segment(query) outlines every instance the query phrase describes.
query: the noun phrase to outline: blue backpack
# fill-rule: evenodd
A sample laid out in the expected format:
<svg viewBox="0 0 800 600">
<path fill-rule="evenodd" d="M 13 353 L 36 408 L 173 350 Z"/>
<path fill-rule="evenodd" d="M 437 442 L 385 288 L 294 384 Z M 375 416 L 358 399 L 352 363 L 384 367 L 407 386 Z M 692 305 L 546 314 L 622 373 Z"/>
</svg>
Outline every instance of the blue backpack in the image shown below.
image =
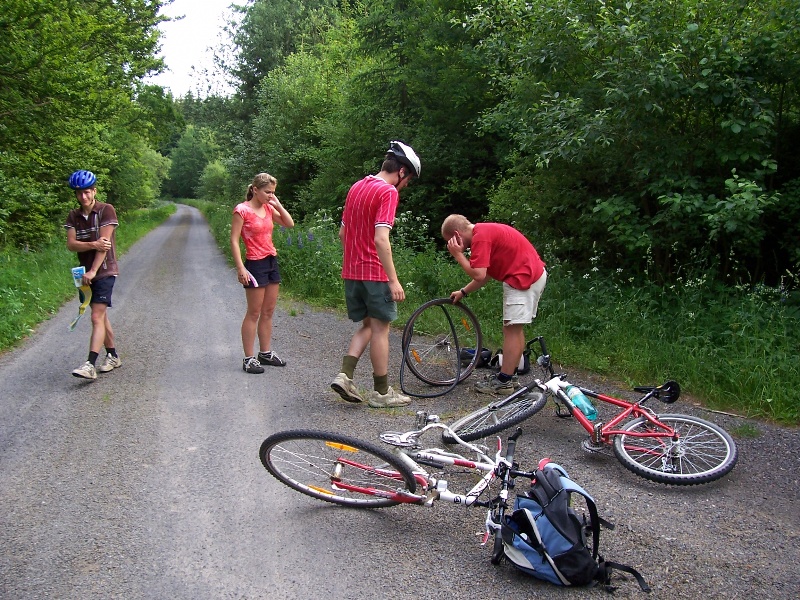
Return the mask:
<svg viewBox="0 0 800 600">
<path fill-rule="evenodd" d="M 583 488 L 569 478 L 565 470 L 555 463 L 546 463 L 537 469 L 529 492 L 516 498 L 513 512 L 505 515 L 501 528 L 505 557 L 520 570 L 537 578 L 562 586 L 582 586 L 602 584 L 607 591 L 613 591 L 610 582 L 612 568 L 634 575 L 643 591 L 649 592 L 650 588 L 640 574 L 632 567 L 604 560 L 598 553 L 600 524 L 612 530 L 614 526 L 599 518 L 594 500 Z M 580 516 L 571 506 L 574 495 L 582 496 L 589 514 L 588 521 L 585 513 Z"/>
</svg>

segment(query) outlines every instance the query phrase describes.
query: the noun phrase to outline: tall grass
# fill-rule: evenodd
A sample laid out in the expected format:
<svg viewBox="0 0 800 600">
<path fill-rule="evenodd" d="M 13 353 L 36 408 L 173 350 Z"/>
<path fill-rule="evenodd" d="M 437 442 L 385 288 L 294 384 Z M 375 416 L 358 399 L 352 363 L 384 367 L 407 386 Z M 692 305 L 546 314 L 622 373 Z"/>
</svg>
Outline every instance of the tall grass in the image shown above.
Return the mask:
<svg viewBox="0 0 800 600">
<path fill-rule="evenodd" d="M 64 302 L 77 296 L 69 269 L 77 265 L 75 253 L 67 251 L 65 241 L 51 244 L 37 252 L 8 248 L 0 249 L 0 352 L 11 348 L 33 332 L 38 324 L 52 316 Z M 175 212 L 175 204 L 169 204 L 157 208 L 141 210 L 120 215 L 121 224 L 116 233 L 118 253 L 122 254 L 136 241 Z"/>
<path fill-rule="evenodd" d="M 529 337 L 544 335 L 554 359 L 561 364 L 588 369 L 632 384 L 656 384 L 670 378 L 678 381 L 684 390 L 708 406 L 792 425 L 800 424 L 800 370 L 798 366 L 798 340 L 800 336 L 800 308 L 784 290 L 759 287 L 722 287 L 701 277 L 686 278 L 667 289 L 653 285 L 644 277 L 633 277 L 621 272 L 609 274 L 592 269 L 585 273 L 573 272 L 567 264 L 550 261 L 548 282 L 536 321 L 526 330 Z M 344 294 L 340 275 L 342 255 L 337 223 L 330 214 L 320 213 L 307 222 L 275 233 L 285 291 L 315 305 L 344 308 Z M 395 264 L 406 293 L 406 302 L 399 304 L 399 323 L 404 323 L 417 306 L 435 297 L 443 297 L 469 282 L 466 276 L 447 252 L 437 250 L 427 241 L 439 227 L 406 213 L 399 215 L 391 238 Z M 502 346 L 502 287 L 492 282 L 468 298 L 467 304 L 476 313 L 484 333 L 484 344 L 493 350 Z M 221 246 L 228 255 L 231 207 L 193 201 L 206 215 Z"/>
</svg>

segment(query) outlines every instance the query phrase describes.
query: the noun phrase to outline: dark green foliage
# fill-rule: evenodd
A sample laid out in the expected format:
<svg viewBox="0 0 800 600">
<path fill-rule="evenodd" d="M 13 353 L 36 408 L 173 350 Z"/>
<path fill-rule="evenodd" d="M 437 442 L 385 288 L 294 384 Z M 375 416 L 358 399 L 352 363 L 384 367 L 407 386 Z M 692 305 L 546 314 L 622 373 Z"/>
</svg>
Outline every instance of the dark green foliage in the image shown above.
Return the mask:
<svg viewBox="0 0 800 600">
<path fill-rule="evenodd" d="M 157 112 L 156 91 L 138 86 L 145 75 L 162 67 L 156 58 L 158 10 L 162 2 L 142 0 L 79 2 L 63 0 L 4 0 L 0 17 L 0 164 L 0 190 L 3 208 L 0 212 L 0 243 L 41 248 L 59 231 L 65 215 L 74 200 L 65 184 L 71 171 L 88 168 L 98 175 L 98 186 L 112 202 L 119 197 L 126 209 L 150 201 L 157 190 L 158 162 L 147 154 L 148 144 L 157 140 L 156 130 L 162 130 L 171 110 L 171 99 L 163 99 Z M 112 180 L 112 176 L 125 174 L 122 182 Z M 137 89 L 144 103 L 136 103 Z"/>
<path fill-rule="evenodd" d="M 796 263 L 765 264 L 760 258 L 774 240 L 767 215 L 779 199 L 779 172 L 791 177 L 778 161 L 788 133 L 797 126 L 799 57 L 797 32 L 800 21 L 797 4 L 781 0 L 758 4 L 742 3 L 733 11 L 724 3 L 694 3 L 647 0 L 638 3 L 524 2 L 509 0 L 481 8 L 468 22 L 481 32 L 480 51 L 493 68 L 506 100 L 485 113 L 484 130 L 506 134 L 515 144 L 515 176 L 538 181 L 544 169 L 555 169 L 564 179 L 559 187 L 550 180 L 537 188 L 551 191 L 542 198 L 530 198 L 538 214 L 556 213 L 559 226 L 545 235 L 607 240 L 621 251 L 608 257 L 611 262 L 641 269 L 645 254 L 655 260 L 660 280 L 673 280 L 683 264 L 699 254 L 720 277 L 771 278 Z M 589 256 L 583 243 L 577 250 L 585 263 Z M 514 209 L 505 206 L 495 212 L 506 214 Z M 506 194 L 492 199 L 507 202 Z"/>
<path fill-rule="evenodd" d="M 207 164 L 217 158 L 219 150 L 213 131 L 209 129 L 196 126 L 189 124 L 175 147 L 170 154 L 171 161 L 168 178 L 164 185 L 164 192 L 176 198 L 197 198 L 201 181 L 201 176 Z"/>
<path fill-rule="evenodd" d="M 505 0 L 481 6 L 455 0 L 411 1 L 382 0 L 339 10 L 335 28 L 314 27 L 315 3 L 296 5 L 282 24 L 280 42 L 273 26 L 234 38 L 243 50 L 241 67 L 253 76 L 240 92 L 257 101 L 241 139 L 230 148 L 233 179 L 244 180 L 261 169 L 275 173 L 298 218 L 322 209 L 338 213 L 350 183 L 378 169 L 388 140 L 398 137 L 414 146 L 423 161 L 423 176 L 403 194 L 402 207 L 439 223 L 449 212 L 460 212 L 475 220 L 491 218 L 513 223 L 560 257 L 588 266 L 596 240 L 616 249 L 604 255 L 604 268 L 624 267 L 664 282 L 672 281 L 692 265 L 702 263 L 724 282 L 764 279 L 776 284 L 782 272 L 796 270 L 800 236 L 779 236 L 782 216 L 796 211 L 790 182 L 800 174 L 799 153 L 788 141 L 798 126 L 798 8 L 785 0 L 773 0 L 763 5 L 742 4 L 736 11 L 722 4 L 647 0 L 634 4 Z M 280 6 L 259 2 L 242 11 L 246 31 Z M 288 47 L 302 37 L 308 45 Z M 254 56 L 272 57 L 257 64 Z"/>
</svg>

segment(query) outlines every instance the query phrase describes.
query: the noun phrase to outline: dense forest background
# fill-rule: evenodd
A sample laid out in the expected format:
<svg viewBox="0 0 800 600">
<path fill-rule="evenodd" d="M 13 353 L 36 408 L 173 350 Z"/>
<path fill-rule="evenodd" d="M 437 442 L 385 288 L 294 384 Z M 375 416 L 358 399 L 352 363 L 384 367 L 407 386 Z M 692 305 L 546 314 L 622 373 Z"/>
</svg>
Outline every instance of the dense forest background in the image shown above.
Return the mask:
<svg viewBox="0 0 800 600">
<path fill-rule="evenodd" d="M 237 90 L 230 97 L 204 96 L 201 91 L 179 99 L 143 81 L 164 66 L 156 59 L 160 1 L 2 0 L 0 62 L 0 240 L 4 245 L 36 247 L 55 234 L 72 199 L 63 182 L 75 168 L 90 168 L 98 174 L 102 192 L 123 211 L 145 206 L 161 195 L 233 202 L 256 172 L 267 170 L 279 179 L 281 192 L 298 218 L 339 211 L 349 184 L 376 169 L 390 139 L 410 142 L 422 158 L 422 177 L 404 194 L 403 208 L 437 223 L 450 211 L 515 224 L 550 255 L 579 265 L 631 269 L 664 284 L 700 270 L 717 281 L 794 287 L 800 263 L 800 83 L 800 5 L 792 0 L 547 0 L 498 0 L 484 4 L 459 0 L 259 0 L 234 6 L 227 47 L 218 48 L 218 67 Z"/>
<path fill-rule="evenodd" d="M 461 0 L 258 0 L 233 4 L 225 42 L 215 49 L 216 69 L 234 91 L 221 97 L 212 78 L 199 75 L 193 92 L 179 98 L 147 80 L 165 67 L 158 58 L 160 9 L 169 2 L 150 0 L 0 0 L 0 257 L 4 266 L 48 263 L 48 248 L 64 254 L 62 224 L 75 199 L 65 182 L 72 171 L 86 167 L 98 174 L 100 199 L 112 202 L 127 222 L 166 199 L 200 202 L 223 248 L 231 210 L 256 172 L 267 171 L 279 178 L 278 193 L 300 227 L 277 235 L 287 287 L 310 297 L 324 292 L 340 300 L 336 227 L 349 185 L 377 170 L 390 139 L 411 143 L 423 161 L 421 177 L 404 191 L 392 241 L 410 306 L 464 285 L 437 235 L 442 218 L 452 212 L 514 224 L 535 243 L 552 275 L 536 327 L 550 337 L 563 359 L 624 378 L 672 376 L 712 401 L 730 402 L 746 411 L 797 424 L 800 414 L 797 338 L 800 319 L 800 4 L 794 0 L 494 0 L 483 4 Z M 13 323 L 4 339 L 16 340 L 32 329 L 22 309 L 40 303 L 41 290 L 23 288 L 0 270 L 0 305 Z M 469 300 L 489 331 L 499 301 L 489 289 Z"/>
</svg>

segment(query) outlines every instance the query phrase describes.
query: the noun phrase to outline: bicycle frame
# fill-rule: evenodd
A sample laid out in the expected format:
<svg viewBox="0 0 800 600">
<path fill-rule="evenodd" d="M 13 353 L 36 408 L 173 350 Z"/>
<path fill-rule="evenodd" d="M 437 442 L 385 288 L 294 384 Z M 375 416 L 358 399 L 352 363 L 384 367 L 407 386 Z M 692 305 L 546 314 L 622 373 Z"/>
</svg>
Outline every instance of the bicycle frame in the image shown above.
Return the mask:
<svg viewBox="0 0 800 600">
<path fill-rule="evenodd" d="M 735 466 L 738 456 L 735 442 L 725 430 L 713 423 L 692 415 L 665 413 L 661 414 L 644 405 L 652 397 L 665 404 L 673 404 L 680 396 L 680 385 L 671 379 L 658 386 L 635 386 L 634 390 L 643 394 L 636 400 L 630 401 L 571 384 L 564 373 L 555 372 L 543 338 L 537 337 L 527 342 L 526 349 L 531 352 L 537 343 L 542 347 L 536 363 L 543 373 L 507 397 L 496 400 L 462 417 L 450 426 L 466 441 L 476 441 L 520 423 L 540 411 L 551 397 L 555 402 L 558 416 L 572 416 L 590 435 L 580 444 L 585 451 L 594 453 L 609 445 L 617 459 L 628 469 L 638 475 L 660 483 L 679 485 L 694 485 L 714 481 L 725 475 Z M 609 421 L 597 420 L 598 416 L 583 395 L 618 409 L 614 414 L 603 414 Z M 445 444 L 456 443 L 448 431 L 443 434 Z"/>
<path fill-rule="evenodd" d="M 480 506 L 488 509 L 485 521 L 485 531 L 480 545 L 485 545 L 492 534 L 499 530 L 503 516 L 508 508 L 509 490 L 514 488 L 514 479 L 519 476 L 533 478 L 534 472 L 514 469 L 514 456 L 516 441 L 523 431 L 519 428 L 509 437 L 504 456 L 501 439 L 497 437 L 497 450 L 494 460 L 485 452 L 485 448 L 464 441 L 448 426 L 440 422 L 438 416 L 419 411 L 417 415 L 417 429 L 403 433 L 388 431 L 379 436 L 384 443 L 394 446 L 392 454 L 409 469 L 422 493 L 411 493 L 398 485 L 397 489 L 380 489 L 344 481 L 341 475 L 345 467 L 358 469 L 401 483 L 404 477 L 395 470 L 362 464 L 343 455 L 338 456 L 330 478 L 330 485 L 334 489 L 385 499 L 396 503 L 421 505 L 431 507 L 436 500 L 463 506 Z M 429 472 L 423 465 L 438 468 L 442 474 L 447 467 L 453 466 L 484 473 L 481 478 L 468 492 L 461 494 L 451 492 L 448 488 L 448 482 L 436 473 Z M 438 447 L 424 449 L 420 447 L 419 438 L 433 430 L 444 430 L 454 437 L 457 443 L 475 454 L 474 460 Z M 496 478 L 501 482 L 499 493 L 490 499 L 480 500 L 481 496 Z M 502 541 L 496 534 L 492 560 L 496 565 L 502 557 Z M 343 454 L 353 450 L 344 443 L 328 442 L 329 447 L 342 450 Z M 316 492 L 327 493 L 327 489 L 314 487 Z"/>
<path fill-rule="evenodd" d="M 538 387 L 549 391 L 568 407 L 572 415 L 591 436 L 594 443 L 610 443 L 613 436 L 625 434 L 631 437 L 657 437 L 670 438 L 677 442 L 677 434 L 672 428 L 660 422 L 648 408 L 644 407 L 643 403 L 653 396 L 654 391 L 650 391 L 637 401 L 632 402 L 597 392 L 580 386 L 576 386 L 586 395 L 600 401 L 619 407 L 623 410 L 607 423 L 590 421 L 574 404 L 564 390 L 570 383 L 563 379 L 561 375 L 556 375 L 546 382 L 535 381 Z M 631 418 L 646 418 L 657 430 L 645 433 L 624 431 L 616 428 L 619 424 Z"/>
<path fill-rule="evenodd" d="M 545 383 L 536 378 L 533 383 L 522 388 L 526 390 L 537 387 L 543 391 L 548 391 L 559 401 L 566 406 L 570 413 L 590 435 L 590 445 L 597 448 L 605 444 L 611 444 L 615 436 L 624 435 L 628 438 L 669 438 L 669 442 L 661 445 L 670 449 L 665 455 L 673 459 L 681 454 L 679 435 L 673 428 L 659 421 L 657 416 L 643 404 L 658 393 L 659 388 L 641 388 L 645 393 L 641 398 L 632 402 L 579 386 L 575 386 L 585 395 L 605 403 L 623 409 L 607 423 L 590 421 L 568 396 L 565 390 L 572 385 L 565 379 L 563 374 L 555 374 L 543 337 L 539 336 L 526 343 L 528 351 L 538 341 L 543 354 L 538 358 L 537 363 L 550 373 L 550 378 Z M 618 426 L 629 419 L 644 418 L 653 428 L 647 431 L 635 431 L 619 429 Z M 664 454 L 647 447 L 634 447 L 637 452 L 656 456 Z"/>
<path fill-rule="evenodd" d="M 498 466 L 503 465 L 510 467 L 502 453 L 502 447 L 499 437 L 496 458 L 492 459 L 478 447 L 459 439 L 459 443 L 476 454 L 477 460 L 470 460 L 460 455 L 437 448 L 419 449 L 418 439 L 433 429 L 450 429 L 447 425 L 440 423 L 435 415 L 428 416 L 422 413 L 424 420 L 428 422 L 421 428 L 404 433 L 386 432 L 380 435 L 382 442 L 395 446 L 393 453 L 412 470 L 418 485 L 422 488 L 423 494 L 410 494 L 402 490 L 389 492 L 351 485 L 335 481 L 335 472 L 332 478 L 332 485 L 350 491 L 386 498 L 400 503 L 430 506 L 437 500 L 468 506 L 476 504 L 480 495 L 485 491 L 498 474 Z M 450 491 L 447 486 L 447 481 L 427 471 L 422 465 L 443 468 L 454 466 L 479 471 L 484 473 L 480 481 L 464 494 L 457 494 Z M 342 463 L 371 472 L 377 472 L 374 468 L 341 458 Z M 382 475 L 392 477 L 391 471 L 379 471 Z"/>
</svg>

